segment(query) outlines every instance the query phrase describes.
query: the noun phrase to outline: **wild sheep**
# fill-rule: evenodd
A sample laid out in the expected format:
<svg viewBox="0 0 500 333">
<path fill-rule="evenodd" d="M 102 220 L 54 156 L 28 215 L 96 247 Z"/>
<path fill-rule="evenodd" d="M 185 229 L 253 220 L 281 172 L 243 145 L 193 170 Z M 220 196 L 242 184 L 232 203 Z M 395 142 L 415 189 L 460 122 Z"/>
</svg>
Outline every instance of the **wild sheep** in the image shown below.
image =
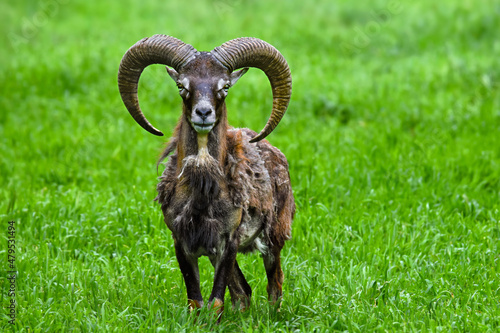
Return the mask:
<svg viewBox="0 0 500 333">
<path fill-rule="evenodd" d="M 208 256 L 215 269 L 213 287 L 208 302 L 220 314 L 223 308 L 225 290 L 228 285 L 234 308 L 246 309 L 250 304 L 251 290 L 236 260 L 236 253 L 259 250 L 262 254 L 268 280 L 267 291 L 270 302 L 281 301 L 283 277 L 280 259 L 280 253 L 285 241 L 291 237 L 291 226 L 295 208 L 287 161 L 284 155 L 264 139 L 277 125 L 287 109 L 291 94 L 291 74 L 286 61 L 279 51 L 269 44 L 256 38 L 239 38 L 227 42 L 209 52 L 199 52 L 190 45 L 167 35 L 156 35 L 139 41 L 126 52 L 120 64 L 118 82 L 122 100 L 135 121 L 152 134 L 164 135 L 149 123 L 140 109 L 137 96 L 138 82 L 143 69 L 152 64 L 166 64 L 168 73 L 176 83 L 183 101 L 182 115 L 159 162 L 168 157 L 168 162 L 157 187 L 158 195 L 156 199 L 161 205 L 165 222 L 173 234 L 176 256 L 185 282 L 189 307 L 193 309 L 203 307 L 197 259 L 203 255 Z M 229 126 L 225 101 L 228 91 L 249 68 L 253 66 L 264 71 L 271 83 L 273 98 L 272 113 L 263 130 L 258 134 L 248 129 L 237 129 Z"/>
</svg>

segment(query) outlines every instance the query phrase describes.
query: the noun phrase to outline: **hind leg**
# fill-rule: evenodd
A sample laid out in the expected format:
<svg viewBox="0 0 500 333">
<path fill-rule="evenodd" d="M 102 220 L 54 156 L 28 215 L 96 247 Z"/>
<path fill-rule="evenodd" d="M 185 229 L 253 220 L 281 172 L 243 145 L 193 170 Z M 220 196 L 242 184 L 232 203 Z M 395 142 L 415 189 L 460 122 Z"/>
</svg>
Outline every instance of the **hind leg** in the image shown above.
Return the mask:
<svg viewBox="0 0 500 333">
<path fill-rule="evenodd" d="M 244 312 L 250 305 L 251 295 L 252 291 L 243 274 L 236 260 L 233 269 L 233 273 L 229 280 L 228 284 L 229 292 L 230 290 L 231 300 L 233 305 L 233 309 L 238 309 Z"/>
<path fill-rule="evenodd" d="M 266 254 L 263 254 L 264 264 L 267 275 L 268 281 L 267 289 L 269 301 L 273 304 L 276 304 L 276 302 L 281 302 L 282 294 L 282 286 L 284 278 L 283 272 L 281 268 L 281 261 L 280 257 L 281 247 L 273 246 L 269 250 Z"/>
</svg>

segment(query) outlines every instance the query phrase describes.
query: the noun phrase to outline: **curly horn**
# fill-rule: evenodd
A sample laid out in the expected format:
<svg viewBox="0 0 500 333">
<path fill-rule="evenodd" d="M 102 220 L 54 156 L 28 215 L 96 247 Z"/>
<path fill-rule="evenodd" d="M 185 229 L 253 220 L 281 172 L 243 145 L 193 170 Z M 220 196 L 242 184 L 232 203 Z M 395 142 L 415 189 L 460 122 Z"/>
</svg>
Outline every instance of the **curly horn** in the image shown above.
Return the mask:
<svg viewBox="0 0 500 333">
<path fill-rule="evenodd" d="M 197 50 L 193 47 L 173 37 L 164 35 L 155 35 L 151 37 L 142 39 L 135 44 L 126 52 L 121 61 L 118 73 L 118 84 L 121 97 L 127 109 L 136 122 L 149 132 L 162 137 L 163 133 L 151 125 L 144 115 L 140 108 L 137 94 L 139 78 L 144 68 L 152 64 L 161 64 L 172 67 L 177 70 L 191 60 L 197 54 Z"/>
<path fill-rule="evenodd" d="M 264 128 L 260 133 L 250 140 L 250 142 L 256 142 L 262 140 L 275 129 L 285 113 L 291 97 L 292 83 L 290 70 L 286 61 L 280 52 L 273 46 L 257 38 L 251 38 L 245 37 L 231 40 L 225 43 L 211 51 L 215 58 L 231 71 L 244 67 L 255 67 L 264 71 L 268 78 L 271 84 L 273 97 L 273 105 L 270 117 Z"/>
</svg>

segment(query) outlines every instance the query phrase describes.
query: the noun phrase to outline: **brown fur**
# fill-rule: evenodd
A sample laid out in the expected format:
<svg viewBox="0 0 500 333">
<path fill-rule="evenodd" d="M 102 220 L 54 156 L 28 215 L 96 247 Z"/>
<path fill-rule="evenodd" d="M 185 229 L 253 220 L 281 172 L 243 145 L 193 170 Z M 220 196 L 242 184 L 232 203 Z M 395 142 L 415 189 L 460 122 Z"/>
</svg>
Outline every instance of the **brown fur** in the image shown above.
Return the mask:
<svg viewBox="0 0 500 333">
<path fill-rule="evenodd" d="M 224 161 L 220 165 L 220 169 L 216 168 L 196 171 L 191 167 L 184 168 L 184 173 L 190 176 L 177 179 L 184 166 L 179 157 L 187 148 L 178 147 L 176 152 L 169 157 L 165 170 L 160 178 L 157 201 L 161 204 L 165 214 L 167 210 L 180 211 L 180 207 L 173 208 L 170 201 L 176 190 L 192 194 L 199 191 L 206 197 L 212 200 L 221 199 L 215 188 L 206 188 L 206 186 L 222 186 L 227 193 L 222 197 L 231 199 L 233 206 L 243 208 L 243 217 L 250 214 L 259 216 L 265 222 L 263 226 L 266 237 L 270 243 L 282 247 L 287 239 L 291 239 L 291 224 L 295 211 L 295 207 L 288 170 L 288 164 L 284 155 L 266 140 L 253 145 L 247 141 L 257 133 L 247 129 L 231 129 L 227 129 L 226 136 L 227 147 Z M 173 145 L 177 145 L 178 140 L 174 135 L 161 157 L 165 157 L 173 151 Z M 205 181 L 196 179 L 198 173 L 214 179 Z M 186 200 L 181 200 L 178 205 L 184 207 L 187 197 L 182 197 Z M 218 151 L 213 148 L 208 151 Z M 246 155 L 252 156 L 250 160 Z M 219 174 L 223 169 L 223 175 Z M 188 182 L 193 179 L 193 183 Z"/>
</svg>

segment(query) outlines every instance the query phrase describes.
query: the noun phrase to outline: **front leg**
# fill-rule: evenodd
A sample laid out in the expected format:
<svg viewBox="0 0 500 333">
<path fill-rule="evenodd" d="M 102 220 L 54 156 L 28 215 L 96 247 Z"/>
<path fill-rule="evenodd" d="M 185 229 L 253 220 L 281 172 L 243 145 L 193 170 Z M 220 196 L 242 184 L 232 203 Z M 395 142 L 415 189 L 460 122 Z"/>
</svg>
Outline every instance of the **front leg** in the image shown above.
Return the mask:
<svg viewBox="0 0 500 333">
<path fill-rule="evenodd" d="M 201 294 L 200 285 L 199 271 L 198 264 L 198 259 L 187 256 L 180 243 L 174 238 L 174 243 L 177 260 L 184 279 L 187 291 L 188 305 L 191 311 L 196 308 L 201 308 L 203 305 L 203 299 Z"/>
<path fill-rule="evenodd" d="M 209 298 L 209 302 L 213 307 L 217 309 L 217 314 L 222 313 L 226 287 L 228 284 L 234 268 L 238 246 L 238 237 L 231 237 L 226 243 L 223 252 L 215 258 L 210 258 L 215 268 L 214 281 L 211 294 Z"/>
</svg>

